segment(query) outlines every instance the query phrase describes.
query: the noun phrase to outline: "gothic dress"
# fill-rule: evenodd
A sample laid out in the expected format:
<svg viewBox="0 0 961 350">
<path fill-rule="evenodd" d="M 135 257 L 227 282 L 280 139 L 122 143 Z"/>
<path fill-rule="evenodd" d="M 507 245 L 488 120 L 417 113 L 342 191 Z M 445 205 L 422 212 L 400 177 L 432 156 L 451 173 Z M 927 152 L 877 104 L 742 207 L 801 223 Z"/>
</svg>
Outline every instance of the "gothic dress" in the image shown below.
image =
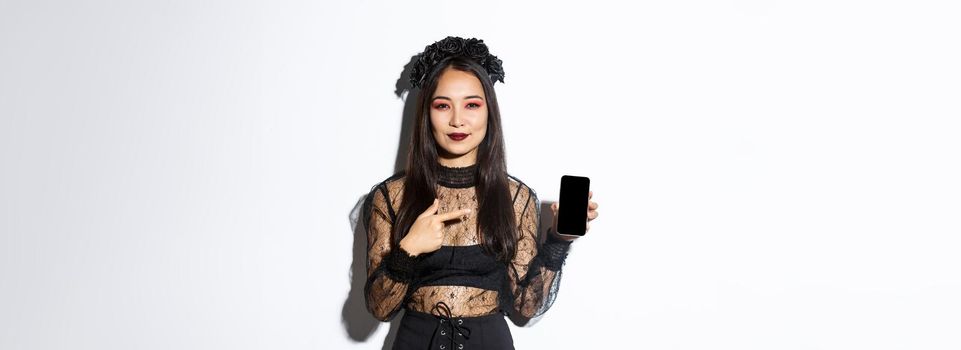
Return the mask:
<svg viewBox="0 0 961 350">
<path fill-rule="evenodd" d="M 482 248 L 482 239 L 477 231 L 478 204 L 475 192 L 478 165 L 463 167 L 448 167 L 438 164 L 438 185 L 436 189 L 439 205 L 438 214 L 472 207 L 472 214 L 445 223 L 443 244 L 439 250 L 414 257 L 403 250 L 391 248 L 390 235 L 403 196 L 404 172 L 397 173 L 372 187 L 363 206 L 363 219 L 367 232 L 367 279 L 365 291 L 367 309 L 379 320 L 387 321 L 395 317 L 401 309 L 405 309 L 394 344 L 394 349 L 438 349 L 442 350 L 485 349 L 513 349 L 512 339 L 505 317 L 514 311 L 527 318 L 539 317 L 550 308 L 558 292 L 563 264 L 572 243 L 558 239 L 548 232 L 544 238 L 540 233 L 540 203 L 534 190 L 515 177 L 507 174 L 517 227 L 517 251 L 510 263 L 499 262 Z"/>
</svg>

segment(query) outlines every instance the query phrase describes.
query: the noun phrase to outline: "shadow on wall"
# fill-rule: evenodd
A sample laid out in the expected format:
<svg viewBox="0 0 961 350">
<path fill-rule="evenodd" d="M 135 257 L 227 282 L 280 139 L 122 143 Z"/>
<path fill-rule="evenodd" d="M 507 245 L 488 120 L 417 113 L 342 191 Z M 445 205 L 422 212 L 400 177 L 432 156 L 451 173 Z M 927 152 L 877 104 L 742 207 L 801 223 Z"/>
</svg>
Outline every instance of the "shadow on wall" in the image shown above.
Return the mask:
<svg viewBox="0 0 961 350">
<path fill-rule="evenodd" d="M 375 319 L 371 313 L 367 310 L 364 291 L 367 273 L 366 269 L 367 249 L 366 225 L 360 222 L 361 210 L 367 195 L 363 195 L 350 212 L 350 220 L 354 238 L 352 252 L 353 260 L 349 269 L 350 289 L 342 311 L 342 321 L 349 339 L 356 342 L 366 342 L 380 325 L 381 321 Z M 390 321 L 390 327 L 382 349 L 387 350 L 391 348 L 399 325 L 399 321 L 403 314 L 403 310 Z"/>
<path fill-rule="evenodd" d="M 356 342 L 366 342 L 377 329 L 381 323 L 367 310 L 364 289 L 366 282 L 367 245 L 366 224 L 359 222 L 362 207 L 368 193 L 366 191 L 355 204 L 349 215 L 350 222 L 354 237 L 352 252 L 353 260 L 349 269 L 350 289 L 342 311 L 342 321 L 349 339 Z M 411 134 L 414 126 L 416 107 L 416 91 L 412 91 L 408 76 L 414 64 L 416 56 L 412 56 L 410 60 L 403 70 L 395 85 L 395 95 L 399 98 L 404 98 L 404 92 L 407 92 L 403 114 L 394 168 L 395 174 L 404 170 L 406 166 Z M 384 341 L 382 349 L 387 350 L 392 347 L 399 325 L 400 319 L 404 316 L 401 310 L 390 322 L 389 332 Z M 384 179 L 392 174 L 384 174 Z M 364 190 L 369 191 L 370 187 Z"/>
</svg>

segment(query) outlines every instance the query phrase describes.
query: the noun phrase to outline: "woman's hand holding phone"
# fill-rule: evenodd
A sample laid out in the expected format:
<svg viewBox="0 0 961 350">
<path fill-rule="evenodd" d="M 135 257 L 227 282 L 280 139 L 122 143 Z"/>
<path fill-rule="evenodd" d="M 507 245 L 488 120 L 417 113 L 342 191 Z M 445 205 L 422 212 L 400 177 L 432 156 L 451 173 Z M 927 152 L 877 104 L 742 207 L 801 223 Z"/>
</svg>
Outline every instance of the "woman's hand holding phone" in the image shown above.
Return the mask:
<svg viewBox="0 0 961 350">
<path fill-rule="evenodd" d="M 588 206 L 587 221 L 585 229 L 585 234 L 590 228 L 590 222 L 598 217 L 598 213 L 596 209 L 598 208 L 598 203 L 590 200 Z M 559 202 L 555 202 L 551 206 L 553 214 L 552 228 L 557 228 L 558 226 L 558 218 Z M 550 233 L 561 239 L 568 241 L 573 241 L 581 236 L 576 236 L 559 234 L 556 229 L 555 229 Z M 593 195 L 593 191 L 589 191 L 588 196 L 588 201 Z"/>
<path fill-rule="evenodd" d="M 471 213 L 471 208 L 462 209 L 450 212 L 437 214 L 439 202 L 435 197 L 434 203 L 422 213 L 418 217 L 412 225 L 408 233 L 400 242 L 400 247 L 408 253 L 413 256 L 438 250 L 442 246 L 444 234 L 445 221 L 456 219 Z"/>
</svg>

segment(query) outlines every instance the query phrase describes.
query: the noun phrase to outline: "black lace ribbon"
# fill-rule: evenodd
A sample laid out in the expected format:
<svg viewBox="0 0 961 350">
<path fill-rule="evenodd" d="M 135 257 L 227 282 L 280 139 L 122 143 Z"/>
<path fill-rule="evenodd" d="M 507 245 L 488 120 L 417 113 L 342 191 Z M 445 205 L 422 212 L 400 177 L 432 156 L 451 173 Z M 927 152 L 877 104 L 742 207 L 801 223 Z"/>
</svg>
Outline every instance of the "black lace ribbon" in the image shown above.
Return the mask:
<svg viewBox="0 0 961 350">
<path fill-rule="evenodd" d="M 463 349 L 463 343 L 457 341 L 456 336 L 459 336 L 466 340 L 470 339 L 470 329 L 463 325 L 463 319 L 451 317 L 451 311 L 448 305 L 442 301 L 435 303 L 430 313 L 439 319 L 439 323 L 437 327 L 440 328 L 440 335 L 449 338 L 450 342 L 450 349 L 455 350 Z M 435 335 L 437 332 L 436 327 L 435 329 Z M 456 344 L 458 347 L 454 348 Z"/>
</svg>

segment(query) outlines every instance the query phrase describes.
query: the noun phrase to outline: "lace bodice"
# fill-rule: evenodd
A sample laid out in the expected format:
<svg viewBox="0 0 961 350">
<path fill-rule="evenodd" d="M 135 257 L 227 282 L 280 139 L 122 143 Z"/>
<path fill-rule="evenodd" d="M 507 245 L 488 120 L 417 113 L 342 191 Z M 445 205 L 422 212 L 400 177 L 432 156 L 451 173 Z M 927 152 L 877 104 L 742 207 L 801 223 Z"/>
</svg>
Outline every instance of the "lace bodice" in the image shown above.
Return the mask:
<svg viewBox="0 0 961 350">
<path fill-rule="evenodd" d="M 445 233 L 441 250 L 412 257 L 401 250 L 391 251 L 390 234 L 403 194 L 403 173 L 399 173 L 374 186 L 369 193 L 363 211 L 368 237 L 368 278 L 365 290 L 368 308 L 376 318 L 387 321 L 402 307 L 428 313 L 437 302 L 443 301 L 450 307 L 452 315 L 459 317 L 487 315 L 498 311 L 511 312 L 516 311 L 527 317 L 535 317 L 544 313 L 551 305 L 559 287 L 561 271 L 570 243 L 552 239 L 540 244 L 540 203 L 534 190 L 516 178 L 509 175 L 514 211 L 518 229 L 517 253 L 510 264 L 499 263 L 483 250 L 476 223 L 477 215 L 468 215 L 465 219 L 449 221 L 444 229 Z M 437 193 L 440 213 L 471 207 L 477 214 L 478 204 L 475 191 L 476 179 L 476 165 L 459 168 L 440 166 Z"/>
</svg>

